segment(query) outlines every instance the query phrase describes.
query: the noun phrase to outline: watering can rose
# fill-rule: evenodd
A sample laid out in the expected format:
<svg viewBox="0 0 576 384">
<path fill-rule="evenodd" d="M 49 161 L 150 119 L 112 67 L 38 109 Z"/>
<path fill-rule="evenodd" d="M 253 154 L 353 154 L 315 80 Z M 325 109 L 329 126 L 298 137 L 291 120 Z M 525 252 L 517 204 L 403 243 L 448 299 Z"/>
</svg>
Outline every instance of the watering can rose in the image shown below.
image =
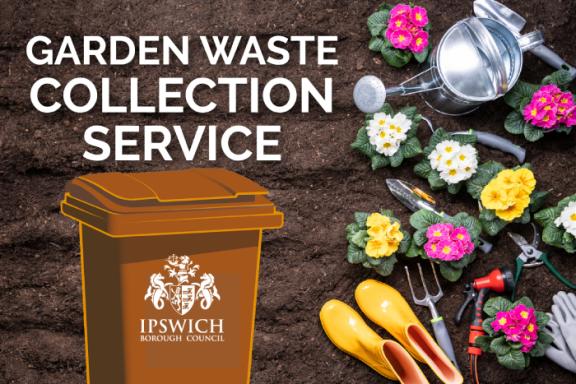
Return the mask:
<svg viewBox="0 0 576 384">
<path fill-rule="evenodd" d="M 576 253 L 576 195 L 572 195 L 563 199 L 555 206 L 543 209 L 534 215 L 535 221 L 543 227 L 542 239 L 546 244 L 563 249 L 569 253 Z"/>
<path fill-rule="evenodd" d="M 422 119 L 421 115 L 417 113 L 415 107 L 406 106 L 395 113 L 389 104 L 384 104 L 381 110 L 374 114 L 366 114 L 364 125 L 358 131 L 356 139 L 350 146 L 370 158 L 371 164 L 373 170 L 387 166 L 397 167 L 401 165 L 404 159 L 414 157 L 422 153 L 422 150 L 420 142 L 416 135 L 418 125 Z"/>
<path fill-rule="evenodd" d="M 506 169 L 502 164 L 492 161 L 479 166 L 476 175 L 467 183 L 467 190 L 472 197 L 480 201 L 482 208 L 479 217 L 484 232 L 492 236 L 496 235 L 507 225 L 512 222 L 526 224 L 531 221 L 531 212 L 535 212 L 540 209 L 548 196 L 548 192 L 536 190 L 536 179 L 528 163 L 511 169 Z"/>
<path fill-rule="evenodd" d="M 426 8 L 418 6 L 413 6 L 406 4 L 398 4 L 394 6 L 384 4 L 379 7 L 378 11 L 372 14 L 368 19 L 368 27 L 372 37 L 369 43 L 369 49 L 373 51 L 380 52 L 387 63 L 392 66 L 398 68 L 405 66 L 413 57 L 420 63 L 425 61 L 429 52 L 429 33 L 430 27 Z"/>
<path fill-rule="evenodd" d="M 538 141 L 548 132 L 560 132 L 569 133 L 576 124 L 576 106 L 574 95 L 566 88 L 572 80 L 570 73 L 565 70 L 559 70 L 544 78 L 541 85 L 532 84 L 520 81 L 504 98 L 507 104 L 514 109 L 506 118 L 504 126 L 507 131 L 514 134 L 523 134 L 528 141 Z"/>
<path fill-rule="evenodd" d="M 517 370 L 527 368 L 532 357 L 539 357 L 544 355 L 546 349 L 553 341 L 552 337 L 543 330 L 549 319 L 547 314 L 535 310 L 532 301 L 525 296 L 514 303 L 503 297 L 496 297 L 488 300 L 484 306 L 483 310 L 489 317 L 483 321 L 482 326 L 487 335 L 477 337 L 475 341 L 476 345 L 486 352 L 490 352 L 496 354 L 498 362 L 506 368 Z"/>
<path fill-rule="evenodd" d="M 400 221 L 395 217 L 391 211 L 383 210 L 384 211 L 371 213 L 361 212 L 355 212 L 355 222 L 346 227 L 347 239 L 349 243 L 347 258 L 350 263 L 355 264 L 361 264 L 367 268 L 372 268 L 378 273 L 384 276 L 388 276 L 392 272 L 394 265 L 397 261 L 396 255 L 405 253 L 410 243 L 410 236 L 408 232 L 404 231 L 401 227 Z"/>
<path fill-rule="evenodd" d="M 453 135 L 447 132 L 444 129 L 440 128 L 435 130 L 428 144 L 423 151 L 425 158 L 418 163 L 414 168 L 414 172 L 419 176 L 427 179 L 432 189 L 436 190 L 447 188 L 448 192 L 454 194 L 458 193 L 470 178 L 475 174 L 479 164 L 478 153 L 474 146 L 477 137 L 473 134 L 459 134 Z"/>
<path fill-rule="evenodd" d="M 414 213 L 410 219 L 410 224 L 416 231 L 413 236 L 410 246 L 405 255 L 411 257 L 419 256 L 439 264 L 441 275 L 449 281 L 457 281 L 461 276 L 465 267 L 475 260 L 476 254 L 476 249 L 481 231 L 481 225 L 478 219 L 463 212 L 451 217 L 439 215 L 428 210 L 423 209 Z"/>
</svg>

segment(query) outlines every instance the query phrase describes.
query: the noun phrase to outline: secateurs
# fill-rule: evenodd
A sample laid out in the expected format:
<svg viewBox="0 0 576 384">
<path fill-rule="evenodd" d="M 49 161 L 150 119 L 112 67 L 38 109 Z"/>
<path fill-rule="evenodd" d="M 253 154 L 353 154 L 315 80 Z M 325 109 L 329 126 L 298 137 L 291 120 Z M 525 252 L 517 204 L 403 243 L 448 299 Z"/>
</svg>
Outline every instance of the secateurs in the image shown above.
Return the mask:
<svg viewBox="0 0 576 384">
<path fill-rule="evenodd" d="M 576 284 L 572 282 L 562 275 L 549 259 L 547 254 L 537 249 L 540 243 L 540 233 L 536 226 L 532 223 L 533 234 L 534 233 L 532 242 L 530 243 L 522 236 L 516 233 L 508 232 L 508 234 L 516 244 L 522 251 L 516 258 L 516 268 L 514 276 L 514 289 L 512 295 L 513 300 L 515 296 L 515 289 L 520 279 L 523 268 L 532 268 L 544 264 L 554 276 L 556 278 L 571 289 L 576 289 Z"/>
<path fill-rule="evenodd" d="M 416 305 L 425 306 L 429 308 L 432 318 L 430 321 L 433 328 L 435 338 L 437 342 L 456 367 L 459 368 L 458 366 L 451 339 L 443 317 L 439 314 L 435 304 L 441 299 L 444 295 L 435 270 L 434 263 L 431 263 L 431 265 L 434 277 L 438 290 L 435 295 L 431 295 L 428 290 L 423 274 L 421 264 L 417 263 L 418 269 L 425 295 L 424 297 L 420 299 L 416 296 L 412 283 L 408 266 L 405 266 L 405 269 L 407 277 L 413 300 Z"/>
</svg>

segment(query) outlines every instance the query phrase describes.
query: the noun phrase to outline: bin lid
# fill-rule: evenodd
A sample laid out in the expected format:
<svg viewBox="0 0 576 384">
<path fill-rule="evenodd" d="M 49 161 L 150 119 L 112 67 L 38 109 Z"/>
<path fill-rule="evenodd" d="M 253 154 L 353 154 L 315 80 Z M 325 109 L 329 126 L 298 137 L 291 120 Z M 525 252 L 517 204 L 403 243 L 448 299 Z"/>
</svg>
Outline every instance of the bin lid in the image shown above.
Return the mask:
<svg viewBox="0 0 576 384">
<path fill-rule="evenodd" d="M 266 198 L 268 191 L 258 184 L 245 177 L 231 171 L 219 168 L 201 168 L 173 171 L 126 173 L 113 172 L 89 174 L 75 178 L 66 185 L 64 200 L 61 204 L 61 210 L 64 215 L 69 217 L 113 237 L 142 236 L 157 234 L 168 234 L 259 229 L 270 228 L 280 228 L 283 223 L 283 214 L 277 211 L 273 203 Z"/>
</svg>

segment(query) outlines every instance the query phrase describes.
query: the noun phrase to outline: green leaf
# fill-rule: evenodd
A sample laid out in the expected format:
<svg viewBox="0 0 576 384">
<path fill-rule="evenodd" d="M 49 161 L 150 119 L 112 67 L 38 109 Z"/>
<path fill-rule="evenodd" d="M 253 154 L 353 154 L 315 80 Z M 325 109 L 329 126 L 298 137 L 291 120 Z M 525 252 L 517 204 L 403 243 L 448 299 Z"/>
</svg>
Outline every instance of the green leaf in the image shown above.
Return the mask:
<svg viewBox="0 0 576 384">
<path fill-rule="evenodd" d="M 422 209 L 412 214 L 410 218 L 410 224 L 416 229 L 427 229 L 431 225 L 439 223 L 443 221 L 441 217 L 434 213 L 428 210 Z"/>
<path fill-rule="evenodd" d="M 412 53 L 408 51 L 405 51 L 389 47 L 383 46 L 381 53 L 384 59 L 387 63 L 393 67 L 398 68 L 405 66 L 409 62 L 412 57 Z"/>
<path fill-rule="evenodd" d="M 543 79 L 542 84 L 555 84 L 561 87 L 568 85 L 572 80 L 572 78 L 569 71 L 562 69 L 559 70 L 554 72 Z"/>
<path fill-rule="evenodd" d="M 475 199 L 480 199 L 480 195 L 484 186 L 488 184 L 491 179 L 504 169 L 503 165 L 497 162 L 493 161 L 489 161 L 482 164 L 478 167 L 476 172 L 474 176 L 467 182 L 467 190 L 470 195 Z"/>
<path fill-rule="evenodd" d="M 468 214 L 464 212 L 460 212 L 453 217 L 453 222 L 458 224 L 456 226 L 463 226 L 467 228 L 473 240 L 477 239 L 480 235 L 482 228 L 480 221 L 475 217 Z"/>
<path fill-rule="evenodd" d="M 412 241 L 411 241 L 407 251 L 406 254 L 407 257 L 411 258 L 416 257 L 421 255 L 421 249 L 416 243 L 412 237 Z"/>
<path fill-rule="evenodd" d="M 496 210 L 487 209 L 483 209 L 480 211 L 479 218 L 482 220 L 487 221 L 491 221 L 495 219 L 496 218 L 495 211 Z"/>
<path fill-rule="evenodd" d="M 511 347 L 506 340 L 505 336 L 500 336 L 500 337 L 493 339 L 491 343 L 490 344 L 490 350 L 498 355 L 503 355 L 511 351 Z"/>
<path fill-rule="evenodd" d="M 413 54 L 416 60 L 420 63 L 424 63 L 426 60 L 430 51 L 430 46 L 427 46 L 422 52 Z"/>
<path fill-rule="evenodd" d="M 515 219 L 514 222 L 519 222 L 522 224 L 528 224 L 531 220 L 530 209 L 525 209 L 522 214 L 520 218 Z"/>
<path fill-rule="evenodd" d="M 477 136 L 472 133 L 468 133 L 464 134 L 457 134 L 451 135 L 451 139 L 454 140 L 463 145 L 469 144 L 474 145 L 477 141 L 476 137 Z"/>
<path fill-rule="evenodd" d="M 550 317 L 550 316 L 544 312 L 536 311 L 536 319 L 538 327 L 540 328 L 544 326 L 549 323 Z"/>
<path fill-rule="evenodd" d="M 491 324 L 495 319 L 494 317 L 490 317 L 483 320 L 482 325 L 483 330 L 489 335 L 492 336 L 494 333 L 494 331 L 491 325 Z"/>
<path fill-rule="evenodd" d="M 530 210 L 533 212 L 540 210 L 541 208 L 544 204 L 549 195 L 549 191 L 533 191 L 530 197 Z"/>
<path fill-rule="evenodd" d="M 526 99 L 530 100 L 533 94 L 538 88 L 538 86 L 521 81 L 518 81 L 516 85 L 504 96 L 504 100 L 508 105 L 514 109 L 518 110 L 523 103 L 524 103 Z"/>
<path fill-rule="evenodd" d="M 414 119 L 415 116 L 417 112 L 417 110 L 415 106 L 406 106 L 402 108 L 397 112 L 406 115 L 407 118 L 411 120 Z"/>
<path fill-rule="evenodd" d="M 362 263 L 366 261 L 367 256 L 364 251 L 364 250 L 357 247 L 353 244 L 349 244 L 348 246 L 347 257 L 348 262 L 354 264 L 358 264 Z"/>
<path fill-rule="evenodd" d="M 388 22 L 389 16 L 389 11 L 383 10 L 374 13 L 369 16 L 367 20 L 368 30 L 369 28 L 370 33 L 373 37 L 382 35 L 385 30 L 386 30 Z"/>
<path fill-rule="evenodd" d="M 534 219 L 540 226 L 545 227 L 553 223 L 560 214 L 560 210 L 556 207 L 549 207 L 551 208 L 546 208 L 534 214 Z"/>
<path fill-rule="evenodd" d="M 402 234 L 403 234 L 403 238 L 396 253 L 405 254 L 408 250 L 409 247 L 411 243 L 411 237 L 408 231 L 401 230 Z"/>
<path fill-rule="evenodd" d="M 490 236 L 494 236 L 498 234 L 508 223 L 505 221 L 498 218 L 493 219 L 495 220 L 489 220 L 491 221 L 480 219 L 482 226 L 482 228 L 483 232 L 484 232 Z"/>
<path fill-rule="evenodd" d="M 463 184 L 464 183 L 458 182 L 460 183 L 452 184 L 448 184 L 448 185 L 447 189 L 450 194 L 456 194 L 460 191 Z"/>
<path fill-rule="evenodd" d="M 360 231 L 361 228 L 360 227 L 357 223 L 351 223 L 346 226 L 346 237 L 349 242 L 350 240 L 350 239 L 356 232 Z"/>
<path fill-rule="evenodd" d="M 532 357 L 540 357 L 545 355 L 545 352 L 548 346 L 540 342 L 540 340 L 538 340 L 538 342 L 534 345 L 533 349 L 529 352 L 529 355 Z"/>
<path fill-rule="evenodd" d="M 366 228 L 366 223 L 368 216 L 369 218 L 370 213 L 364 212 L 355 212 L 354 214 L 355 222 L 362 228 Z"/>
<path fill-rule="evenodd" d="M 538 342 L 543 344 L 546 345 L 546 346 L 551 344 L 554 340 L 553 336 L 544 331 L 539 331 L 538 334 Z"/>
<path fill-rule="evenodd" d="M 479 336 L 475 339 L 474 343 L 477 347 L 481 348 L 484 352 L 488 352 L 490 348 L 490 343 L 492 339 L 488 336 Z"/>
<path fill-rule="evenodd" d="M 415 174 L 420 177 L 425 178 L 427 178 L 429 174 L 432 170 L 430 163 L 427 159 L 423 159 L 422 161 L 415 165 L 414 170 Z"/>
<path fill-rule="evenodd" d="M 361 230 L 352 235 L 349 241 L 354 244 L 360 248 L 364 249 L 366 247 L 366 243 L 368 235 L 366 230 Z"/>
<path fill-rule="evenodd" d="M 525 368 L 526 361 L 524 357 L 523 353 L 515 349 L 511 349 L 509 352 L 503 355 L 497 355 L 498 362 L 503 366 L 509 369 L 518 370 Z"/>
<path fill-rule="evenodd" d="M 357 136 L 355 140 L 351 145 L 352 148 L 357 150 L 369 157 L 371 157 L 378 154 L 374 146 L 370 144 L 368 135 L 366 129 L 363 127 L 358 130 Z"/>
<path fill-rule="evenodd" d="M 379 154 L 378 154 L 371 156 L 371 166 L 372 170 L 376 170 L 387 166 L 390 165 L 390 161 L 388 157 L 383 156 Z"/>
<path fill-rule="evenodd" d="M 438 190 L 446 187 L 447 183 L 441 178 L 439 173 L 435 170 L 433 170 L 429 173 L 428 177 L 428 181 L 432 190 Z"/>
<path fill-rule="evenodd" d="M 413 237 L 416 244 L 416 245 L 420 246 L 424 245 L 427 241 L 426 233 L 426 229 L 419 229 L 414 233 Z"/>
<path fill-rule="evenodd" d="M 498 312 L 504 311 L 508 311 L 512 307 L 512 303 L 507 299 L 503 297 L 499 296 L 495 297 L 489 299 L 484 305 L 483 309 L 486 314 L 491 317 L 495 317 Z"/>
<path fill-rule="evenodd" d="M 383 276 L 388 276 L 392 273 L 395 263 L 396 265 L 397 259 L 395 255 L 390 255 L 392 256 L 381 258 L 382 262 L 376 267 L 374 269 L 377 273 Z"/>
<path fill-rule="evenodd" d="M 394 111 L 392 107 L 389 103 L 385 103 L 379 112 L 385 113 L 389 115 L 393 116 L 395 115 Z"/>
<path fill-rule="evenodd" d="M 378 36 L 373 36 L 370 40 L 368 46 L 369 50 L 377 52 L 380 52 L 384 44 L 384 39 Z"/>
<path fill-rule="evenodd" d="M 576 240 L 573 235 L 567 232 L 563 233 L 562 242 L 563 247 L 568 253 L 572 253 L 576 252 Z"/>
<path fill-rule="evenodd" d="M 404 159 L 404 157 L 401 150 L 397 150 L 393 155 L 389 157 L 391 167 L 397 167 L 401 165 Z"/>
<path fill-rule="evenodd" d="M 562 242 L 564 231 L 556 226 L 552 222 L 552 224 L 545 226 L 542 235 L 542 240 L 547 244 L 558 247 L 562 247 Z"/>
<path fill-rule="evenodd" d="M 505 120 L 504 126 L 507 131 L 513 134 L 522 134 L 524 131 L 524 126 L 525 122 L 523 117 L 520 113 L 516 111 L 511 111 L 513 112 L 509 113 Z"/>
<path fill-rule="evenodd" d="M 519 299 L 515 301 L 512 305 L 512 307 L 515 307 L 520 304 L 524 304 L 526 306 L 530 308 L 534 308 L 534 305 L 531 299 L 525 296 L 524 296 Z"/>
<path fill-rule="evenodd" d="M 375 258 L 368 256 L 367 255 L 366 260 L 370 266 L 374 267 L 378 266 L 383 262 L 383 258 Z"/>
<path fill-rule="evenodd" d="M 524 135 L 527 140 L 531 142 L 535 142 L 539 140 L 544 137 L 544 133 L 543 129 L 528 123 L 524 125 Z"/>
<path fill-rule="evenodd" d="M 411 158 L 416 156 L 422 153 L 422 150 L 420 142 L 418 138 L 416 137 L 410 137 L 401 145 L 401 149 L 403 157 L 406 158 Z"/>
<path fill-rule="evenodd" d="M 440 274 L 447 280 L 451 282 L 455 282 L 455 281 L 459 280 L 463 272 L 463 270 L 461 269 L 457 269 L 452 267 L 447 263 L 441 263 L 440 266 Z"/>
</svg>

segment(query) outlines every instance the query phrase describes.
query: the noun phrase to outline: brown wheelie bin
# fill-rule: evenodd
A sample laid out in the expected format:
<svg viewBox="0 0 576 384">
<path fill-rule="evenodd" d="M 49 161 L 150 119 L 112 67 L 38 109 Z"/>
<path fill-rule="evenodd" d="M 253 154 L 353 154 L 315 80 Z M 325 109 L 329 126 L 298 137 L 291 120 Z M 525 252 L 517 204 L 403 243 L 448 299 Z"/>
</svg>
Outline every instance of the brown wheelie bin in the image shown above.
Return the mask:
<svg viewBox="0 0 576 384">
<path fill-rule="evenodd" d="M 61 206 L 62 213 L 79 222 L 86 349 L 87 381 L 92 384 L 201 383 L 247 383 L 249 379 L 262 230 L 282 227 L 284 217 L 266 197 L 267 191 L 247 178 L 223 169 L 190 169 L 181 171 L 141 173 L 104 173 L 81 176 L 68 183 Z"/>
</svg>

